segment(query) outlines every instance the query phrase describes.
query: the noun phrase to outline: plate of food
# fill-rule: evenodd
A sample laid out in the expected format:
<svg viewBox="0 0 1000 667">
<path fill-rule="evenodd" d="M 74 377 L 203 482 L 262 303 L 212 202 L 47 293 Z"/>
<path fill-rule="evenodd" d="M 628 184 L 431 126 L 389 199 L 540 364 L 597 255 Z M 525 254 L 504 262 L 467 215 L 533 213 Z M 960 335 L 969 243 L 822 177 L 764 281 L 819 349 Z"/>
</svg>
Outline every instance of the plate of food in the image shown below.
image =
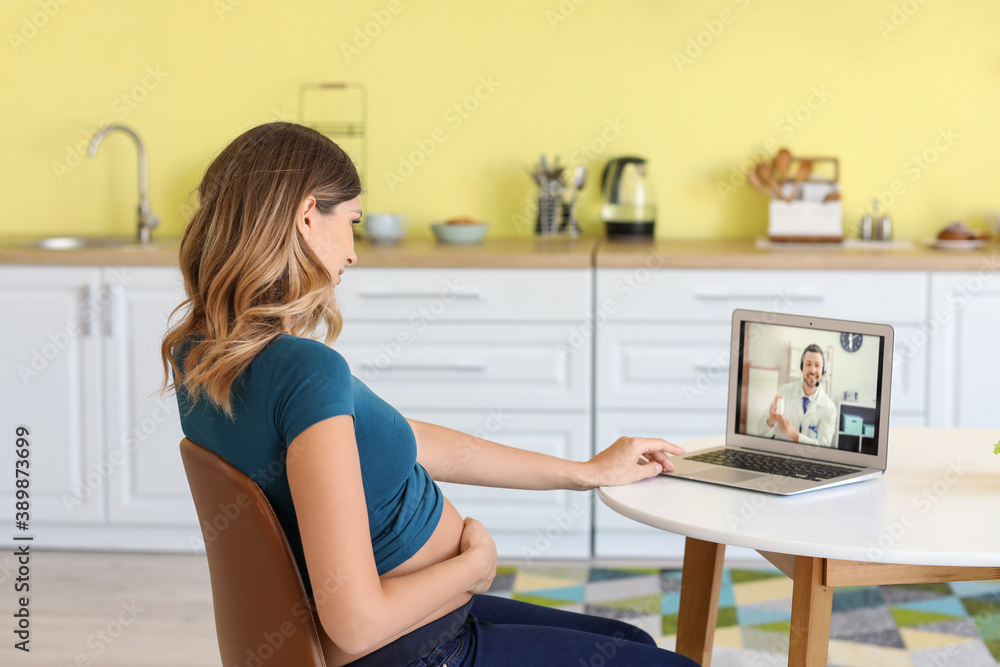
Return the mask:
<svg viewBox="0 0 1000 667">
<path fill-rule="evenodd" d="M 989 232 L 973 230 L 961 222 L 955 222 L 950 224 L 941 231 L 935 239 L 928 239 L 924 242 L 931 247 L 946 250 L 970 250 L 980 248 L 988 242 L 991 236 Z"/>
</svg>

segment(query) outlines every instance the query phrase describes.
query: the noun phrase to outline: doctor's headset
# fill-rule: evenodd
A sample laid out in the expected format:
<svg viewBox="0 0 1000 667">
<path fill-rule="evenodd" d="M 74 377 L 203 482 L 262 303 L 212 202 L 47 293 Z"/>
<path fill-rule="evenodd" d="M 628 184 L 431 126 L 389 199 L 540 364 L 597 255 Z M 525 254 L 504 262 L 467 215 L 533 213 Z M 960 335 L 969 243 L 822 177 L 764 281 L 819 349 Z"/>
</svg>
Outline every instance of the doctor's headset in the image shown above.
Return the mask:
<svg viewBox="0 0 1000 667">
<path fill-rule="evenodd" d="M 812 352 L 819 353 L 823 362 L 823 368 L 820 381 L 816 382 L 815 386 L 819 387 L 820 383 L 825 376 L 826 372 L 825 357 L 821 348 L 815 344 L 809 344 L 804 350 L 800 359 L 800 371 L 804 371 L 804 360 L 806 352 Z"/>
</svg>

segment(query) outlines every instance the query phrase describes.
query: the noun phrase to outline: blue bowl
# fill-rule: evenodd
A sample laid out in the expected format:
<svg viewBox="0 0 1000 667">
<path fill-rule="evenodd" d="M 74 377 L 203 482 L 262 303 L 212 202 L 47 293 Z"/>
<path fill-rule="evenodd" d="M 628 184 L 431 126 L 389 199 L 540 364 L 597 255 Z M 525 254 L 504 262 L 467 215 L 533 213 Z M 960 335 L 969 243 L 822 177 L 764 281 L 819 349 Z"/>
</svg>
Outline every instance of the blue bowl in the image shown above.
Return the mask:
<svg viewBox="0 0 1000 667">
<path fill-rule="evenodd" d="M 488 229 L 488 223 L 450 224 L 440 223 L 432 225 L 432 230 L 437 240 L 442 243 L 453 244 L 471 244 L 478 243 L 482 241 Z"/>
</svg>

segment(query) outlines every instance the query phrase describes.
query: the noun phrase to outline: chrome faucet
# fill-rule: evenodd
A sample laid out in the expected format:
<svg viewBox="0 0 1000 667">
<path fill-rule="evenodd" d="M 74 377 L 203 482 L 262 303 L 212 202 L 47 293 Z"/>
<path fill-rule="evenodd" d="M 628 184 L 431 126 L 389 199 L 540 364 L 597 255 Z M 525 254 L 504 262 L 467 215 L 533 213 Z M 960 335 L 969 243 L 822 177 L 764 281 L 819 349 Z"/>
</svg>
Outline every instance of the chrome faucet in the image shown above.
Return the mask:
<svg viewBox="0 0 1000 667">
<path fill-rule="evenodd" d="M 144 145 L 137 133 L 128 127 L 121 125 L 112 124 L 101 128 L 93 137 L 89 147 L 88 156 L 93 159 L 96 155 L 98 147 L 106 135 L 113 131 L 121 131 L 131 136 L 137 145 L 139 164 L 139 198 L 137 239 L 139 243 L 145 244 L 151 242 L 151 231 L 157 227 L 160 221 L 159 217 L 152 213 L 149 201 L 148 190 L 147 159 Z"/>
</svg>

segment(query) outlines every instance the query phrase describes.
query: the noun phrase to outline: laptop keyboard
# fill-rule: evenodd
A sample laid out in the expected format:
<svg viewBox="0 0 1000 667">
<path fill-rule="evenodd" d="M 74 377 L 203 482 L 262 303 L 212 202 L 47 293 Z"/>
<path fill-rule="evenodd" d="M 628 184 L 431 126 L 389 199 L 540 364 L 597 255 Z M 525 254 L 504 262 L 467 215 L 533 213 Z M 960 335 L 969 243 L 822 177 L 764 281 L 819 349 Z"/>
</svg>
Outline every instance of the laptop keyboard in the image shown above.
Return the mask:
<svg viewBox="0 0 1000 667">
<path fill-rule="evenodd" d="M 857 472 L 858 469 L 787 458 L 735 449 L 724 449 L 716 451 L 685 457 L 686 460 L 702 462 L 788 477 L 813 481 L 821 481 Z"/>
</svg>

